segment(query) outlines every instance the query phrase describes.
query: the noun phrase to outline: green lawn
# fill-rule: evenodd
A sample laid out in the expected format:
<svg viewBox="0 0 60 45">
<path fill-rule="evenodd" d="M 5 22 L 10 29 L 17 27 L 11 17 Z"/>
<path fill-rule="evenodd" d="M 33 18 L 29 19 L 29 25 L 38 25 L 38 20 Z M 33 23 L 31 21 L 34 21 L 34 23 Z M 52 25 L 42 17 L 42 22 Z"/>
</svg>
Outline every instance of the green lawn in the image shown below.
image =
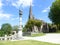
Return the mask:
<svg viewBox="0 0 60 45">
<path fill-rule="evenodd" d="M 56 33 L 60 33 L 60 29 L 59 31 L 58 29 Z"/>
<path fill-rule="evenodd" d="M 44 33 L 38 33 L 36 34 L 32 34 L 31 37 L 33 37 L 42 36 L 46 34 Z"/>
<path fill-rule="evenodd" d="M 44 42 L 37 41 L 31 40 L 22 40 L 20 41 L 0 41 L 0 45 L 58 45 L 60 44 L 55 44 Z"/>
</svg>

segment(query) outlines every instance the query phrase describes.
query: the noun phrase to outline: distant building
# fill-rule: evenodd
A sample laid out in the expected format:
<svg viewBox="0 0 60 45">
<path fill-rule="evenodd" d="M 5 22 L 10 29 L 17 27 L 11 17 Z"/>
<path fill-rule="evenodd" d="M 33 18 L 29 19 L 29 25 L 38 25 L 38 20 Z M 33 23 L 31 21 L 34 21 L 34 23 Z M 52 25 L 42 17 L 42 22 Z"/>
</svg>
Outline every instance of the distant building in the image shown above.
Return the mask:
<svg viewBox="0 0 60 45">
<path fill-rule="evenodd" d="M 42 21 L 42 24 L 40 28 L 36 26 L 32 27 L 32 32 L 47 32 L 45 33 L 49 32 L 49 28 L 47 24 L 47 22 L 46 24 L 43 20 L 39 20 Z M 30 4 L 29 13 L 29 19 L 32 19 L 37 20 L 39 19 L 35 19 L 35 18 L 32 11 L 32 6 Z"/>
</svg>

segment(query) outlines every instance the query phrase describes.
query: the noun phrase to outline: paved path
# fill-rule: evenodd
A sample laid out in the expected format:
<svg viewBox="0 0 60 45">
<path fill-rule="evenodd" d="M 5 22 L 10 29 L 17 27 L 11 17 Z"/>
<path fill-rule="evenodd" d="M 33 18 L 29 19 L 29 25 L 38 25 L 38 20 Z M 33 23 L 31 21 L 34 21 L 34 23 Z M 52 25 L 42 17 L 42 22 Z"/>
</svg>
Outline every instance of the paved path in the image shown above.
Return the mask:
<svg viewBox="0 0 60 45">
<path fill-rule="evenodd" d="M 49 33 L 44 36 L 34 37 L 24 37 L 25 40 L 34 40 L 46 42 L 53 43 L 60 44 L 60 34 L 58 33 L 59 34 L 51 33 L 52 34 Z"/>
</svg>

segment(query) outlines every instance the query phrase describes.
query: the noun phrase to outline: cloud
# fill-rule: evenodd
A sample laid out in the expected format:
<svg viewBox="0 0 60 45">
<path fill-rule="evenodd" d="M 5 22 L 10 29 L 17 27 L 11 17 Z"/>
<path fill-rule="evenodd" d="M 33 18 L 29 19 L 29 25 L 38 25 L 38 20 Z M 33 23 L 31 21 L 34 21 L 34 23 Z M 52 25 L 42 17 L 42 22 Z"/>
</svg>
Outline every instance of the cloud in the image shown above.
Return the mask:
<svg viewBox="0 0 60 45">
<path fill-rule="evenodd" d="M 0 20 L 9 20 L 11 18 L 12 14 L 9 14 L 3 12 L 5 11 L 1 8 L 4 6 L 3 0 L 0 0 Z"/>
<path fill-rule="evenodd" d="M 50 10 L 50 6 L 48 7 L 41 11 L 44 13 L 49 11 Z"/>
<path fill-rule="evenodd" d="M 18 17 L 14 18 L 11 18 L 12 22 L 14 20 L 18 20 L 20 18 Z"/>
<path fill-rule="evenodd" d="M 2 0 L 0 0 L 0 9 L 1 9 L 3 5 Z"/>
<path fill-rule="evenodd" d="M 24 7 L 22 8 L 29 6 L 30 6 L 30 2 L 33 6 L 33 0 L 6 0 L 6 1 L 11 3 L 11 5 L 17 8 Z"/>
<path fill-rule="evenodd" d="M 1 8 L 5 5 L 1 2 L 4 0 L 0 0 L 0 13 L 3 13 L 3 9 Z"/>
<path fill-rule="evenodd" d="M 9 20 L 10 19 L 12 15 L 10 14 L 8 14 L 0 13 L 0 20 Z"/>
</svg>

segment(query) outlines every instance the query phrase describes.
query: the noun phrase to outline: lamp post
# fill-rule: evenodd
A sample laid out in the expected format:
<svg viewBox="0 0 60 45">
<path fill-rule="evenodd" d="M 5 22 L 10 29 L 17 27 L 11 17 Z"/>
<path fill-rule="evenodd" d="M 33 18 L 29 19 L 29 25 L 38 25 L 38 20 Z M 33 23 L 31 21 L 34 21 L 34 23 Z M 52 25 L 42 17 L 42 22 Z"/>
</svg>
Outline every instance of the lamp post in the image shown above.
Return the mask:
<svg viewBox="0 0 60 45">
<path fill-rule="evenodd" d="M 18 34 L 18 38 L 22 38 L 22 10 L 19 10 L 19 27 Z"/>
</svg>

